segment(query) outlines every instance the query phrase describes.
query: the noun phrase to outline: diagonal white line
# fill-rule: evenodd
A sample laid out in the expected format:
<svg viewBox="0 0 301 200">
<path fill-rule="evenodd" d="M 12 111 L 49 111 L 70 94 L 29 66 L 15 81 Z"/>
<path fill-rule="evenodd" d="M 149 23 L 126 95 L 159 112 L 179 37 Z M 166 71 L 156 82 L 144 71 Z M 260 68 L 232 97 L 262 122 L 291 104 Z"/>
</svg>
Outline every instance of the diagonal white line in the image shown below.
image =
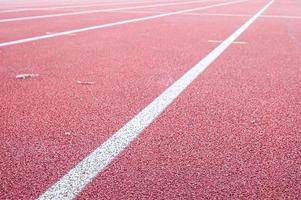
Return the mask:
<svg viewBox="0 0 301 200">
<path fill-rule="evenodd" d="M 207 9 L 215 7 L 223 6 L 228 5 L 239 3 L 247 1 L 248 0 L 241 0 L 237 1 L 233 1 L 225 3 L 215 4 L 207 6 L 196 8 L 183 10 L 172 12 L 161 14 L 144 17 L 121 21 L 107 24 L 104 24 L 93 26 L 77 29 L 72 30 L 68 31 L 60 32 L 52 34 L 44 35 L 28 38 L 17 40 L 6 42 L 0 43 L 0 47 L 8 46 L 18 44 L 25 43 L 33 41 L 41 40 L 65 35 L 69 35 L 75 33 L 83 32 L 93 30 L 105 28 L 120 25 L 137 22 L 143 21 L 160 18 L 190 12 Z"/>
<path fill-rule="evenodd" d="M 52 199 L 65 199 L 67 200 L 75 198 L 78 193 L 95 177 L 102 171 L 136 138 L 140 135 L 143 130 L 147 127 L 172 103 L 196 78 L 216 59 L 260 16 L 273 2 L 275 0 L 272 0 L 259 11 L 238 29 L 205 57 L 168 88 L 159 96 L 148 105 L 139 113 L 135 116 L 105 142 L 86 157 L 70 171 L 38 198 L 39 200 Z"/>
</svg>

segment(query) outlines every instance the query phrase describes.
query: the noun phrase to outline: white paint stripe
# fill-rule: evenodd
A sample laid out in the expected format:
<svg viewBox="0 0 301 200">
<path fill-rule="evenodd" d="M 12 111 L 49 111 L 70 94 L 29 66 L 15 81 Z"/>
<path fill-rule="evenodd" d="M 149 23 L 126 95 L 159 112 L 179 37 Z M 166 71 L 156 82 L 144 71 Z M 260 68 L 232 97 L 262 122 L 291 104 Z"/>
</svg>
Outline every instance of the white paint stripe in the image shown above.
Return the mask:
<svg viewBox="0 0 301 200">
<path fill-rule="evenodd" d="M 257 18 L 272 4 L 274 0 L 272 0 L 244 24 L 204 58 L 181 77 L 152 102 L 114 134 L 105 142 L 94 151 L 91 153 L 43 194 L 38 198 L 39 200 L 58 199 L 73 199 L 85 186 L 111 163 L 117 155 L 121 153 L 130 143 L 140 135 L 143 130 L 147 127 L 172 103 L 204 70 L 228 48 Z"/>
<path fill-rule="evenodd" d="M 253 15 L 248 14 L 228 14 L 220 13 L 222 14 L 216 13 L 192 13 L 196 15 L 200 15 L 215 16 L 220 16 L 235 17 L 249 17 Z"/>
<path fill-rule="evenodd" d="M 247 44 L 249 43 L 242 41 L 235 41 L 231 43 L 234 44 L 244 44 L 242 45 Z M 224 41 L 218 40 L 208 40 L 209 43 L 221 43 Z"/>
<path fill-rule="evenodd" d="M 253 15 L 247 14 L 235 14 L 217 13 L 184 13 L 180 15 L 184 15 L 201 16 L 213 16 L 230 17 L 250 17 Z M 125 13 L 134 13 L 151 14 L 161 14 L 166 13 L 168 12 L 156 11 L 133 11 L 129 10 L 131 11 L 109 11 L 107 12 Z M 276 18 L 293 19 L 301 19 L 301 16 L 296 16 L 278 15 L 261 15 L 260 18 Z"/>
<path fill-rule="evenodd" d="M 44 34 L 48 35 L 51 34 L 55 34 L 57 32 L 47 32 Z M 71 33 L 73 34 L 68 34 L 71 36 L 75 36 L 77 34 Z"/>
<path fill-rule="evenodd" d="M 193 14 L 200 15 L 217 16 L 221 16 L 238 17 L 249 17 L 253 15 L 248 14 L 234 14 L 218 13 L 190 13 Z M 263 15 L 259 17 L 266 18 L 279 18 L 296 19 L 301 19 L 301 16 L 295 16 L 279 15 Z"/>
<path fill-rule="evenodd" d="M 135 11 L 129 10 L 131 11 L 113 11 L 111 12 L 122 13 L 135 13 L 150 14 L 163 14 L 168 12 L 156 11 L 141 11 L 137 10 L 139 11 Z M 185 14 L 189 15 L 191 13 L 186 13 L 182 15 L 187 15 Z"/>
<path fill-rule="evenodd" d="M 50 10 L 62 9 L 69 8 L 81 8 L 94 7 L 101 6 L 118 5 L 136 4 L 153 3 L 155 2 L 153 1 L 135 1 L 131 2 L 123 2 L 105 3 L 92 4 L 86 5 L 82 5 L 64 6 L 46 7 L 39 7 L 27 8 L 23 8 L 7 10 L 1 10 L 0 13 L 18 12 L 29 11 L 33 11 Z M 160 2 L 157 2 L 157 3 L 161 3 Z M 161 2 L 162 3 L 164 3 L 165 2 Z"/>
<path fill-rule="evenodd" d="M 191 9 L 183 10 L 167 13 L 145 17 L 132 19 L 106 24 L 104 24 L 77 29 L 46 35 L 44 35 L 28 38 L 17 40 L 1 43 L 0 42 L 0 47 L 9 46 L 28 42 L 41 40 L 60 36 L 67 35 L 74 33 L 84 32 L 87 31 L 99 29 L 110 27 L 120 25 L 137 22 L 149 20 L 164 17 L 181 14 L 184 13 L 207 9 L 215 7 L 223 6 L 228 5 L 239 3 L 247 1 L 248 0 L 241 0 L 237 1 L 233 1 L 225 3 L 215 4 L 207 6 L 196 8 Z"/>
<path fill-rule="evenodd" d="M 39 19 L 51 18 L 55 17 L 70 16 L 79 15 L 97 13 L 104 12 L 108 12 L 126 10 L 136 9 L 145 8 L 163 7 L 165 6 L 180 5 L 191 4 L 209 1 L 213 1 L 211 0 L 201 0 L 197 1 L 192 1 L 176 3 L 171 3 L 157 4 L 142 6 L 136 6 L 126 7 L 107 9 L 90 10 L 82 11 L 70 12 L 64 13 L 52 14 L 36 16 L 21 17 L 4 19 L 0 19 L 0 23 L 8 22 L 21 21 Z M 216 1 L 218 0 L 214 0 Z"/>
<path fill-rule="evenodd" d="M 301 16 L 291 16 L 277 15 L 264 15 L 261 17 L 270 18 L 278 18 L 293 19 L 301 19 Z"/>
</svg>

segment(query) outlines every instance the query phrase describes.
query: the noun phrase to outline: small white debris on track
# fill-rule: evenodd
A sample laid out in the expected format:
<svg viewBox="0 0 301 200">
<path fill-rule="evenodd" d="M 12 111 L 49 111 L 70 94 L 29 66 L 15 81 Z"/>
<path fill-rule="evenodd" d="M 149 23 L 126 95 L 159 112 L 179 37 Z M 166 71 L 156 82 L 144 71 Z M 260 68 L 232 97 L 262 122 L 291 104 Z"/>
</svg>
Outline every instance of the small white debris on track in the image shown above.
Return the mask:
<svg viewBox="0 0 301 200">
<path fill-rule="evenodd" d="M 20 74 L 16 75 L 16 78 L 19 79 L 23 79 L 37 77 L 40 75 L 38 74 Z"/>
</svg>

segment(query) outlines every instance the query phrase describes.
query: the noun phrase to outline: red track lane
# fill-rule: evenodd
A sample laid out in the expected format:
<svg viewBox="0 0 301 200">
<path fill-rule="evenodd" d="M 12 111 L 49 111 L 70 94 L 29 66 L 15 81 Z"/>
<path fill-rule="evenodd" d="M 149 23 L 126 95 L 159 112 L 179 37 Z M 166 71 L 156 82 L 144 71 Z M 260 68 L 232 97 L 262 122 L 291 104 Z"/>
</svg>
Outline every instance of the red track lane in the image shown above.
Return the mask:
<svg viewBox="0 0 301 200">
<path fill-rule="evenodd" d="M 189 4 L 181 5 L 167 6 L 161 7 L 147 8 L 133 9 L 133 11 L 154 11 L 169 12 L 173 12 L 175 11 L 188 9 L 195 8 L 199 7 L 206 6 L 210 5 L 224 3 L 229 2 L 231 1 L 219 0 L 214 0 L 212 1 L 206 1 L 198 3 Z M 232 7 L 234 4 L 232 5 L 226 5 Z M 223 7 L 227 7 L 225 6 L 220 6 Z M 131 11 L 129 10 L 128 10 L 126 11 Z M 243 3 L 242 1 L 241 3 Z"/>
<path fill-rule="evenodd" d="M 60 32 L 102 24 L 110 23 L 120 21 L 137 18 L 154 15 L 156 14 L 142 13 L 135 13 L 131 14 L 125 13 L 96 13 L 94 14 L 89 14 L 69 16 L 50 18 L 33 20 L 25 21 L 21 21 L 11 22 L 0 24 L 0 31 L 2 34 L 0 38 L 0 42 L 4 42 L 14 40 L 43 35 L 47 32 Z M 219 3 L 219 1 L 215 1 L 213 2 L 205 2 L 187 5 L 168 6 L 164 6 L 164 9 L 169 10 L 175 11 L 205 6 Z M 47 24 L 47 26 L 43 26 L 43 24 Z M 227 5 L 231 7 L 233 5 Z"/>
<path fill-rule="evenodd" d="M 73 7 L 67 8 L 62 8 L 46 10 L 35 10 L 27 11 L 11 12 L 7 12 L 1 13 L 1 9 L 0 12 L 0 19 L 14 18 L 18 17 L 35 16 L 42 15 L 59 13 L 72 12 L 83 10 L 92 10 L 105 9 L 120 8 L 124 7 L 141 6 L 145 6 L 158 4 L 162 4 L 177 3 L 177 1 L 162 1 L 146 2 L 142 1 L 139 3 L 135 3 L 125 2 L 123 5 L 122 3 L 113 5 L 96 5 L 92 7 L 85 7 L 85 6 L 90 4 L 82 4 L 83 7 L 79 7 L 71 8 Z M 186 0 L 181 2 L 183 2 L 184 3 L 192 0 Z M 30 21 L 26 21 L 27 24 Z M 95 3 L 98 4 L 103 4 L 101 3 Z M 80 5 L 74 5 L 77 6 L 82 6 Z M 63 17 L 59 17 L 58 19 L 62 18 Z M 61 6 L 59 5 L 58 5 L 59 8 Z M 56 7 L 57 6 L 52 6 L 52 7 Z M 41 7 L 36 7 L 39 8 L 43 8 Z"/>
<path fill-rule="evenodd" d="M 238 40 L 247 41 L 249 45 L 233 45 L 196 81 L 124 152 L 82 192 L 78 199 L 301 199 L 301 103 L 301 84 L 300 58 L 301 47 L 300 43 L 301 23 L 279 20 L 268 21 L 259 19 Z M 279 8 L 272 5 L 271 10 Z"/>
<path fill-rule="evenodd" d="M 4 33 L 0 38 L 0 42 L 4 42 L 44 35 L 48 32 L 51 33 L 55 33 L 60 32 L 92 26 L 97 25 L 111 23 L 131 19 L 148 16 L 151 14 L 137 13 L 130 14 L 126 13 L 100 13 L 96 14 L 88 14 L 84 15 L 68 16 L 57 18 L 53 18 L 38 20 L 29 21 L 25 23 L 22 21 L 5 23 L 5 25 L 0 26 L 0 32 Z M 72 35 L 67 35 L 61 37 L 72 37 Z M 47 24 L 47 26 L 43 26 L 43 24 Z M 86 34 L 84 33 L 77 33 L 80 34 Z"/>
<path fill-rule="evenodd" d="M 58 13 L 73 12 L 68 10 L 62 9 L 58 9 L 60 10 L 44 10 L 26 11 L 21 11 L 16 13 L 12 12 L 1 13 L 1 10 L 0 13 L 0 20 L 3 19 L 7 19 L 20 17 L 37 16 L 41 15 L 56 14 Z M 8 22 L 4 23 L 0 23 L 0 26 L 3 26 L 8 24 Z"/>
<path fill-rule="evenodd" d="M 1 102 L 1 114 L 0 127 L 2 131 L 0 152 L 2 152 L 0 167 L 3 171 L 2 175 L 2 196 L 9 199 L 27 199 L 35 197 L 43 192 L 89 153 L 102 143 L 134 115 L 143 108 L 201 58 L 205 56 L 216 44 L 206 43 L 211 37 L 224 38 L 230 34 L 242 24 L 243 20 L 237 18 L 227 19 L 189 16 L 191 17 L 174 16 L 168 18 L 132 24 L 84 33 L 75 37 L 61 37 L 30 43 L 1 48 L 0 61 L 0 77 L 2 82 L 0 98 Z M 15 75 L 19 73 L 40 73 L 40 77 L 24 80 L 16 80 Z M 76 84 L 75 80 L 83 80 L 96 81 L 96 85 L 86 86 Z M 211 23 L 217 19 L 219 24 Z M 66 136 L 64 132 L 72 132 Z"/>
<path fill-rule="evenodd" d="M 275 8 L 271 10 L 268 11 L 267 14 L 274 15 L 284 15 L 291 16 L 289 15 L 296 16 L 301 16 L 301 2 L 296 0 L 280 0 L 275 2 Z"/>
<path fill-rule="evenodd" d="M 67 13 L 75 12 L 83 10 L 93 10 L 108 9 L 119 8 L 137 6 L 144 6 L 157 4 L 161 4 L 161 2 L 151 2 L 147 3 L 141 4 L 137 3 L 129 4 L 121 5 L 123 4 L 113 5 L 108 5 L 89 7 L 84 7 L 68 8 L 60 9 L 48 10 L 22 11 L 15 13 L 14 12 L 2 13 L 0 11 L 0 19 L 5 19 L 21 17 L 36 16 L 52 14 Z M 33 20 L 30 20 L 22 21 L 23 23 L 26 22 L 26 24 L 30 23 L 33 21 L 39 21 L 44 22 L 42 21 L 46 19 L 37 19 Z M 6 25 L 10 23 L 7 22 L 5 23 L 0 23 L 0 26 Z M 65 17 L 56 17 L 56 22 L 58 18 L 60 20 Z M 76 15 L 79 16 L 83 17 L 86 15 Z M 162 4 L 169 3 L 167 2 L 162 2 Z"/>
<path fill-rule="evenodd" d="M 66 6 L 70 6 L 87 5 L 99 3 L 103 3 L 105 4 L 110 3 L 129 2 L 133 2 L 134 0 L 133 1 L 127 0 L 123 0 L 103 1 L 85 1 L 84 4 L 82 0 L 78 0 L 78 2 L 74 1 L 59 1 L 55 1 L 55 3 L 52 1 L 50 1 L 50 4 L 46 2 L 44 2 L 40 0 L 32 1 L 33 0 L 29 1 L 27 0 L 22 2 L 7 0 L 2 0 L 1 2 L 1 6 L 0 10 L 9 10 L 26 8 L 43 7 L 47 7 Z M 152 2 L 158 2 L 156 1 L 149 1 Z"/>
<path fill-rule="evenodd" d="M 258 7 L 265 1 L 248 1 L 247 4 L 247 6 L 243 4 L 236 4 L 230 7 L 218 8 L 220 7 L 213 8 L 209 10 L 199 11 L 201 13 L 220 13 L 237 14 L 242 14 L 240 13 L 246 14 L 250 14 L 252 15 L 258 11 Z M 193 13 L 197 13 L 199 12 L 195 12 Z"/>
<path fill-rule="evenodd" d="M 82 5 L 101 4 L 113 4 L 111 3 L 117 4 L 130 3 L 135 2 L 139 2 L 139 0 L 109 0 L 105 1 L 101 0 L 97 0 L 89 1 L 85 0 L 84 3 L 82 0 L 74 1 L 75 0 L 69 1 L 55 1 L 49 0 L 49 3 L 41 1 L 41 0 L 32 1 L 28 1 L 28 0 L 22 2 L 7 0 L 2 0 L 1 5 L 1 10 L 8 9 L 28 8 L 41 7 L 47 7 L 66 6 L 75 6 Z M 143 1 L 151 3 L 166 2 L 179 2 L 183 0 L 143 0 Z"/>
</svg>

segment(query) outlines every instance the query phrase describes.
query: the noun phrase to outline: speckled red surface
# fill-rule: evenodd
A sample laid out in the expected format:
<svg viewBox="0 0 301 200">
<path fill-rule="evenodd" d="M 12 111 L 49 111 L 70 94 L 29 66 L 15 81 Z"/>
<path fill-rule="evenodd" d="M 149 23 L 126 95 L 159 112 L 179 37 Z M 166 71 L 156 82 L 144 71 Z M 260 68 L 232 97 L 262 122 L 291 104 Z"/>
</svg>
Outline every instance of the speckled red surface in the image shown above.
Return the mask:
<svg viewBox="0 0 301 200">
<path fill-rule="evenodd" d="M 108 2 L 100 1 L 92 3 L 86 3 L 86 0 L 84 4 L 61 4 L 48 6 L 46 5 L 36 5 L 38 4 L 31 5 L 27 5 L 20 8 L 15 7 L 11 8 L 7 8 L 6 10 L 27 9 L 33 9 L 31 10 L 27 10 L 15 12 L 10 11 L 10 12 L 0 11 L 0 19 L 15 18 L 19 17 L 36 16 L 52 14 L 65 13 L 88 10 L 95 10 L 106 9 L 121 8 L 139 6 L 144 6 L 164 3 L 170 3 L 172 2 L 160 1 L 150 1 L 147 3 L 142 3 L 142 1 L 135 1 L 140 3 L 131 3 L 128 1 L 118 1 L 112 1 Z M 61 21 L 62 19 L 60 16 L 59 20 L 55 20 L 57 21 Z M 86 18 L 88 16 L 86 15 L 81 15 Z M 53 8 L 58 7 L 55 9 L 49 9 L 55 7 Z M 81 6 L 84 5 L 84 7 Z"/>
<path fill-rule="evenodd" d="M 273 21 L 259 20 L 239 39 L 250 43 L 246 46 L 233 46 L 194 83 L 184 93 L 152 126 L 147 129 L 139 139 L 132 144 L 128 150 L 124 153 L 82 193 L 79 199 L 99 198 L 106 199 L 191 199 L 301 199 L 301 175 L 300 171 L 301 161 L 301 99 L 300 92 L 301 72 L 299 68 L 301 60 L 298 55 L 301 50 L 296 41 L 287 34 L 287 27 L 301 25 L 300 22 L 289 23 L 281 21 Z M 300 31 L 295 28 L 290 34 L 300 35 Z"/>
<path fill-rule="evenodd" d="M 301 94 L 300 84 L 301 20 L 259 19 L 238 39 L 249 43 L 245 45 L 233 45 L 215 62 L 124 152 L 80 194 L 79 199 L 293 199 L 300 199 L 301 163 Z M 0 94 L 1 184 L 0 195 L 6 199 L 34 199 L 116 131 L 198 61 L 217 45 L 207 40 L 223 40 L 245 22 L 246 18 L 226 18 L 207 16 L 174 16 L 165 18 L 81 33 L 74 36 L 66 36 L 0 48 Z M 287 15 L 285 5 L 293 12 L 301 11 L 301 4 L 290 7 L 296 1 L 276 1 L 267 12 Z M 267 1 L 257 1 L 239 5 L 243 13 L 250 8 L 255 14 Z M 14 78 L 18 73 L 39 73 L 39 77 L 22 80 Z M 108 21 L 113 21 L 131 15 L 109 14 Z M 76 80 L 97 82 L 88 86 L 76 84 Z M 72 22 L 63 19 L 60 24 L 68 27 Z M 8 37 L 14 38 L 19 33 L 12 30 Z M 26 25 L 38 26 L 38 22 L 31 22 Z M 79 16 L 78 23 L 84 23 Z"/>
</svg>

